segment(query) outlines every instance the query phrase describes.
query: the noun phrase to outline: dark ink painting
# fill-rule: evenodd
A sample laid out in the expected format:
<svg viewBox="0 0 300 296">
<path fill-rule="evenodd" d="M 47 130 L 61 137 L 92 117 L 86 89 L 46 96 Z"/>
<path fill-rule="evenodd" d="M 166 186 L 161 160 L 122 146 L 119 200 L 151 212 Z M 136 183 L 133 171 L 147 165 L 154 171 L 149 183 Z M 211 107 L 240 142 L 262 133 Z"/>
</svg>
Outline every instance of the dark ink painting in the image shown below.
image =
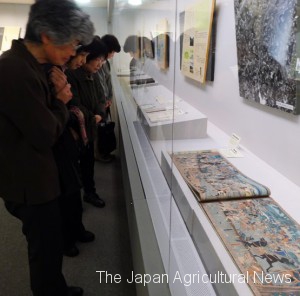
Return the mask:
<svg viewBox="0 0 300 296">
<path fill-rule="evenodd" d="M 291 113 L 299 114 L 299 95 L 296 91 L 300 84 L 297 80 L 297 60 L 298 56 L 296 43 L 297 33 L 297 11 L 298 7 L 297 0 L 235 0 L 235 10 L 236 32 L 238 59 L 239 83 L 240 93 L 241 97 L 257 102 L 264 105 Z"/>
</svg>

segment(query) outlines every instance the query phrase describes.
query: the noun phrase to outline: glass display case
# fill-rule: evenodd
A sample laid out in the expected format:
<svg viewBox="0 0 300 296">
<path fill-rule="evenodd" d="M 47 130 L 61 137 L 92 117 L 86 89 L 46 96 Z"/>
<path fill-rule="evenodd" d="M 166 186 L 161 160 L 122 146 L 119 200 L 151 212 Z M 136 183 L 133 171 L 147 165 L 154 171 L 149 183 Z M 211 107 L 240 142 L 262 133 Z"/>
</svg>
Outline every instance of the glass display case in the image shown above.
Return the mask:
<svg viewBox="0 0 300 296">
<path fill-rule="evenodd" d="M 134 240 L 138 241 L 139 257 L 135 264 L 135 272 L 153 275 L 145 289 L 149 295 L 251 295 L 264 293 L 266 281 L 260 279 L 257 286 L 252 273 L 274 274 L 283 268 L 295 270 L 300 263 L 296 250 L 289 251 L 296 258 L 287 260 L 282 254 L 272 264 L 263 253 L 262 233 L 254 230 L 251 236 L 243 238 L 238 231 L 230 242 L 224 229 L 223 234 L 207 209 L 196 196 L 193 184 L 199 182 L 199 174 L 194 174 L 189 166 L 190 158 L 182 162 L 190 169 L 184 175 L 180 166 L 174 164 L 173 157 L 179 153 L 213 151 L 246 178 L 267 189 L 267 204 L 271 203 L 281 216 L 286 214 L 296 234 L 299 228 L 299 183 L 295 167 L 296 162 L 300 163 L 295 147 L 291 149 L 286 144 L 292 142 L 300 149 L 300 143 L 287 137 L 285 130 L 299 131 L 297 80 L 297 71 L 293 71 L 297 62 L 297 44 L 296 3 L 282 3 L 281 8 L 256 4 L 250 1 L 206 0 L 197 1 L 169 0 L 144 1 L 135 7 L 122 0 L 114 2 L 110 29 L 123 46 L 123 51 L 115 56 L 113 61 L 114 75 L 113 79 L 122 139 L 122 157 L 130 190 L 128 201 L 129 220 L 135 225 Z M 285 17 L 286 23 L 282 30 L 286 37 L 272 27 L 271 16 L 275 22 Z M 284 285 L 277 290 L 299 292 L 297 285 Z M 241 215 L 240 221 L 260 224 Z M 245 214 L 244 206 L 239 206 L 235 213 Z M 233 220 L 227 215 L 229 210 L 224 211 L 224 221 Z M 270 215 L 266 210 L 256 209 L 262 215 Z M 293 242 L 299 240 L 299 233 L 293 237 Z M 230 184 L 228 190 L 234 191 L 235 185 Z M 162 274 L 167 275 L 167 280 L 163 281 Z M 297 281 L 295 273 L 290 279 Z M 288 158 L 286 154 L 287 149 L 291 154 Z M 233 248 L 239 244 L 238 252 Z M 219 175 L 219 171 L 210 175 Z M 279 246 L 286 250 L 286 245 Z M 225 208 L 221 201 L 221 209 Z"/>
<path fill-rule="evenodd" d="M 116 54 L 111 62 L 115 102 L 119 123 L 117 127 L 120 137 L 120 151 L 135 273 L 137 295 L 258 295 L 271 292 L 264 290 L 264 284 L 269 284 L 276 295 L 299 295 L 300 266 L 299 251 L 300 142 L 299 95 L 299 5 L 297 1 L 203 0 L 108 0 L 108 7 L 97 7 L 95 0 L 90 7 L 83 7 L 94 22 L 97 35 L 114 34 L 122 46 L 121 52 Z M 197 173 L 210 173 L 209 183 L 223 184 L 220 179 L 227 180 L 218 169 L 223 162 L 230 169 L 236 169 L 234 175 L 256 186 L 259 192 L 267 191 L 258 206 L 247 216 L 247 210 L 255 207 L 245 199 L 238 205 L 233 200 L 229 207 L 218 199 L 216 208 L 213 202 L 201 202 L 201 191 L 196 185 L 204 179 Z M 1 4 L 0 46 L 7 26 L 20 26 L 24 35 L 29 5 Z M 253 232 L 246 234 L 237 229 L 251 227 Z M 236 186 L 232 184 L 225 189 L 232 194 Z M 253 274 L 258 274 L 257 283 L 253 281 Z M 183 155 L 185 160 L 178 164 L 178 159 Z M 278 280 L 274 289 L 274 274 Z M 217 158 L 216 170 L 211 171 Z M 225 194 L 223 188 L 217 195 Z M 203 157 L 204 153 L 214 158 Z"/>
</svg>

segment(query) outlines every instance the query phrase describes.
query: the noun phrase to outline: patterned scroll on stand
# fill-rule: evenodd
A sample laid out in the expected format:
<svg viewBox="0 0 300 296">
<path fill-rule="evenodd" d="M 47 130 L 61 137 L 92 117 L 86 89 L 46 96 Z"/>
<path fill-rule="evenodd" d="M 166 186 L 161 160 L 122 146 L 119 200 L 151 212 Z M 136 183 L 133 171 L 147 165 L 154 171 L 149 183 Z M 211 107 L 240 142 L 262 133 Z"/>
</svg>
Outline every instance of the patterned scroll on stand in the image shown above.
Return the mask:
<svg viewBox="0 0 300 296">
<path fill-rule="evenodd" d="M 207 201 L 254 197 L 269 196 L 270 192 L 268 188 L 244 175 L 223 157 L 218 151 L 210 150 L 203 151 L 180 152 L 172 154 L 172 158 L 177 168 L 200 202 Z"/>
<path fill-rule="evenodd" d="M 255 294 L 261 295 L 284 296 L 300 296 L 300 225 L 295 221 L 271 198 L 260 198 L 258 199 L 236 200 L 206 203 L 201 204 L 232 257 L 245 276 L 245 280 L 253 290 Z"/>
<path fill-rule="evenodd" d="M 288 296 L 300 296 L 300 225 L 295 221 L 269 196 L 270 190 L 263 185 L 247 177 L 238 170 L 218 152 L 213 150 L 206 150 L 202 151 L 178 152 L 172 154 L 172 159 L 178 170 L 189 186 L 217 232 L 242 274 L 238 275 L 239 279 L 249 284 L 253 291 L 257 295 Z"/>
</svg>

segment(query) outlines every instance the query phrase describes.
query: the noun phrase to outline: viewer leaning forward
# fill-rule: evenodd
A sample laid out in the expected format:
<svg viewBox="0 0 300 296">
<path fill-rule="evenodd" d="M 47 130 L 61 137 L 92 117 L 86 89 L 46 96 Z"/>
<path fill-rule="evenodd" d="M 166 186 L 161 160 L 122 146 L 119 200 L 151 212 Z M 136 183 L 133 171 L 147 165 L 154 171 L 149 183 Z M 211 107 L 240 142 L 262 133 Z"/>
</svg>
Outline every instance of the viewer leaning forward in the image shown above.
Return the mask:
<svg viewBox="0 0 300 296">
<path fill-rule="evenodd" d="M 58 174 L 52 151 L 53 146 L 63 130 L 68 117 L 68 112 L 65 105 L 71 98 L 70 85 L 66 84 L 62 85 L 63 80 L 52 75 L 52 82 L 55 92 L 52 96 L 42 64 L 49 63 L 62 66 L 75 54 L 77 45 L 90 43 L 95 29 L 89 18 L 73 1 L 65 0 L 40 0 L 31 6 L 24 40 L 13 40 L 12 48 L 0 56 L 0 196 L 4 199 L 7 210 L 22 222 L 22 230 L 27 239 L 31 287 L 34 296 L 68 296 L 83 295 L 83 289 L 76 287 L 68 287 L 62 273 L 62 263 L 63 253 L 61 219 L 57 197 L 60 193 Z"/>
</svg>

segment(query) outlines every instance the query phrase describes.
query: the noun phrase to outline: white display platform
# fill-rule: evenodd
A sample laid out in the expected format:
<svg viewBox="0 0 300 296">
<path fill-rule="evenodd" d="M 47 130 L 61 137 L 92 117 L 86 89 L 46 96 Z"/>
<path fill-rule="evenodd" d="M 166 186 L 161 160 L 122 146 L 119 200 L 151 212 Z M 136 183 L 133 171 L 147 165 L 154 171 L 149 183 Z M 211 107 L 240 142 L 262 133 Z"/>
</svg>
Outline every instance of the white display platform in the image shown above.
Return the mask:
<svg viewBox="0 0 300 296">
<path fill-rule="evenodd" d="M 166 273 L 170 276 L 168 285 L 172 296 L 196 296 L 201 295 L 216 296 L 213 286 L 210 282 L 195 282 L 188 284 L 178 281 L 173 281 L 177 272 L 183 277 L 192 274 L 206 275 L 206 271 L 175 202 L 148 138 L 141 124 L 136 117 L 137 106 L 133 104 L 131 90 L 125 88 L 121 90 L 118 80 L 113 75 L 113 79 L 116 95 L 116 101 L 118 109 L 124 145 L 124 149 L 128 151 L 132 149 L 134 153 L 134 160 L 130 159 L 126 159 L 130 165 L 128 172 L 131 189 L 135 189 L 134 185 L 141 181 L 143 188 L 143 195 L 132 190 L 132 200 L 129 206 L 133 216 L 139 217 L 144 214 L 137 205 L 147 203 L 150 215 L 152 220 L 149 224 L 153 225 L 160 253 L 160 257 Z M 142 260 L 141 265 L 145 266 L 145 270 L 151 272 L 157 269 L 158 262 L 151 256 L 147 256 L 151 251 L 145 242 L 149 239 L 149 232 L 139 232 L 139 237 L 141 248 Z M 146 285 L 150 295 L 168 295 L 165 293 L 153 291 L 161 286 L 153 283 Z M 122 79 L 121 84 L 128 86 L 127 79 Z M 146 216 L 144 218 L 140 223 L 149 223 Z M 137 172 L 132 166 L 133 163 L 137 165 L 139 169 Z M 125 137 L 127 132 L 129 137 Z M 134 252 L 133 259 L 136 255 Z"/>
<path fill-rule="evenodd" d="M 202 275 L 205 279 L 207 273 L 203 264 L 199 257 L 196 249 L 176 204 L 171 196 L 170 189 L 167 184 L 163 174 L 143 129 L 139 122 L 134 123 L 138 143 L 134 146 L 136 154 L 141 156 L 136 161 L 145 168 L 141 173 L 141 177 L 144 181 L 144 189 L 147 196 L 147 200 L 154 227 L 164 266 L 169 275 L 169 284 L 172 296 L 182 296 L 186 295 L 193 296 L 203 295 L 212 296 L 216 295 L 211 283 L 202 281 Z M 192 274 L 199 274 L 200 282 L 195 280 L 189 284 L 182 283 L 178 280 L 173 281 L 178 273 L 183 277 Z M 229 295 L 235 295 L 230 293 Z"/>
<path fill-rule="evenodd" d="M 197 139 L 206 137 L 207 123 L 207 117 L 189 104 L 177 97 L 174 98 L 172 92 L 160 85 L 151 85 L 153 86 L 133 89 L 133 97 L 137 105 L 137 109 L 138 115 L 149 139 L 151 140 L 192 139 Z M 150 117 L 157 115 L 163 115 L 167 113 L 165 119 L 160 120 L 159 118 L 154 121 Z M 147 113 L 147 112 L 152 107 L 163 111 Z"/>
</svg>

